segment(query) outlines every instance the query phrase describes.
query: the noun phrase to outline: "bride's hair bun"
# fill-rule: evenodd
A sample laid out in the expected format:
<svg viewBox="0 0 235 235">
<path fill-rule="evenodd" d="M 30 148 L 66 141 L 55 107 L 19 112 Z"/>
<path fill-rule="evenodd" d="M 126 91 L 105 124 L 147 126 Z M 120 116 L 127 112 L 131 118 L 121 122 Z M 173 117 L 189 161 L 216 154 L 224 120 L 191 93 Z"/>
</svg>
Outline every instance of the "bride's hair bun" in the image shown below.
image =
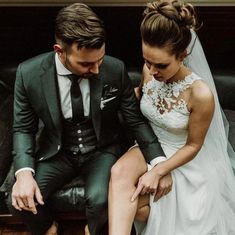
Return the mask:
<svg viewBox="0 0 235 235">
<path fill-rule="evenodd" d="M 150 45 L 162 48 L 168 46 L 169 52 L 178 56 L 187 48 L 191 40 L 191 34 L 190 30 L 193 29 L 193 30 L 197 29 L 197 19 L 195 10 L 193 6 L 188 3 L 184 3 L 179 0 L 158 0 L 152 3 L 148 3 L 143 15 L 144 17 L 140 27 L 142 39 L 145 43 Z"/>
<path fill-rule="evenodd" d="M 195 29 L 197 26 L 196 12 L 192 4 L 188 3 L 181 2 L 180 0 L 172 0 L 174 1 L 168 0 L 160 0 L 150 3 L 148 3 L 147 6 L 146 10 L 144 12 L 144 16 L 150 13 L 157 13 L 170 20 L 172 20 L 182 26 Z"/>
</svg>

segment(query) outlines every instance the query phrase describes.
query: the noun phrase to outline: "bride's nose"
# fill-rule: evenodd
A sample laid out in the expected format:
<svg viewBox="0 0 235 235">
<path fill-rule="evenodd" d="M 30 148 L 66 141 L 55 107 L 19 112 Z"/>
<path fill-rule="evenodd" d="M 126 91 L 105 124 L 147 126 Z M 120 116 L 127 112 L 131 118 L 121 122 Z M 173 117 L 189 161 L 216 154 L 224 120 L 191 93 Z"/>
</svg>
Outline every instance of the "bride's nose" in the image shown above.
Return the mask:
<svg viewBox="0 0 235 235">
<path fill-rule="evenodd" d="M 150 73 L 151 76 L 156 75 L 159 73 L 158 69 L 155 67 L 157 66 L 151 65 L 149 69 Z"/>
</svg>

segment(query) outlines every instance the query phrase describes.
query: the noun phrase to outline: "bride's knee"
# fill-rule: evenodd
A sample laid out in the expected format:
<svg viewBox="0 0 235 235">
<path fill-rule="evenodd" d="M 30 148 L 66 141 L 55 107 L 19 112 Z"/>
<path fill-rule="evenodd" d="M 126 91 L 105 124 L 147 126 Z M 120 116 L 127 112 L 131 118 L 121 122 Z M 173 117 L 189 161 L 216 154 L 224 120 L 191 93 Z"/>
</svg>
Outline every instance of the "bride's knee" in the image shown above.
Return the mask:
<svg viewBox="0 0 235 235">
<path fill-rule="evenodd" d="M 137 209 L 137 211 L 135 217 L 136 220 L 144 222 L 148 222 L 147 221 L 149 214 L 150 209 L 149 205 L 146 205 L 142 207 Z"/>
<path fill-rule="evenodd" d="M 110 184 L 114 184 L 129 185 L 135 185 L 136 181 L 136 180 L 138 177 L 135 171 L 127 162 L 123 161 L 119 162 L 117 162 L 111 169 L 111 171 Z"/>
<path fill-rule="evenodd" d="M 110 181 L 111 183 L 115 183 L 118 182 L 123 181 L 129 177 L 128 172 L 128 165 L 127 167 L 124 163 L 118 162 L 116 164 L 115 163 L 111 169 L 111 174 Z"/>
<path fill-rule="evenodd" d="M 130 151 L 129 151 L 122 156 L 113 166 L 111 170 L 110 184 L 118 184 L 130 186 L 134 186 L 137 182 L 139 177 L 145 172 L 147 168 L 146 163 L 141 153 L 138 149 L 134 149 Z"/>
</svg>

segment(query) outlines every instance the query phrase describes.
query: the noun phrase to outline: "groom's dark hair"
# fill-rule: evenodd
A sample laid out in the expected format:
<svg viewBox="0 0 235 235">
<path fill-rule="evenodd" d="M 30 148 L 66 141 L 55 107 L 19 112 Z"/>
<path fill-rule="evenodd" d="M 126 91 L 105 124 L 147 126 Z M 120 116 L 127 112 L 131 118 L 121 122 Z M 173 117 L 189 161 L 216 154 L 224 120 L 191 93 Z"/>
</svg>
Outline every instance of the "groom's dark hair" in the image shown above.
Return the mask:
<svg viewBox="0 0 235 235">
<path fill-rule="evenodd" d="M 59 11 L 55 21 L 55 33 L 56 43 L 60 43 L 64 46 L 71 46 L 76 41 L 78 49 L 84 47 L 89 48 L 100 49 L 105 42 L 105 35 L 104 24 L 92 10 L 91 8 L 84 4 L 80 3 L 75 3 L 63 8 Z"/>
</svg>

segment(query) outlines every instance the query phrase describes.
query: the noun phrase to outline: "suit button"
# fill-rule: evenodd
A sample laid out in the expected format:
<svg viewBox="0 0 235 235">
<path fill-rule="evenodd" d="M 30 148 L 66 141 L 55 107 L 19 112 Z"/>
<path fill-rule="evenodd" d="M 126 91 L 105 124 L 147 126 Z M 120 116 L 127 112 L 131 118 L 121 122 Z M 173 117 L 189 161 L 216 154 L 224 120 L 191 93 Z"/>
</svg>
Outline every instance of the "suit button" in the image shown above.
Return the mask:
<svg viewBox="0 0 235 235">
<path fill-rule="evenodd" d="M 82 141 L 82 138 L 78 138 L 78 141 Z"/>
<path fill-rule="evenodd" d="M 58 150 L 60 150 L 61 146 L 59 144 L 58 146 Z"/>
<path fill-rule="evenodd" d="M 83 144 L 79 144 L 79 148 L 82 148 L 83 146 Z"/>
<path fill-rule="evenodd" d="M 76 132 L 80 134 L 80 133 L 83 131 L 79 130 Z"/>
<path fill-rule="evenodd" d="M 78 153 L 74 151 L 73 154 L 74 155 L 76 155 Z"/>
</svg>

